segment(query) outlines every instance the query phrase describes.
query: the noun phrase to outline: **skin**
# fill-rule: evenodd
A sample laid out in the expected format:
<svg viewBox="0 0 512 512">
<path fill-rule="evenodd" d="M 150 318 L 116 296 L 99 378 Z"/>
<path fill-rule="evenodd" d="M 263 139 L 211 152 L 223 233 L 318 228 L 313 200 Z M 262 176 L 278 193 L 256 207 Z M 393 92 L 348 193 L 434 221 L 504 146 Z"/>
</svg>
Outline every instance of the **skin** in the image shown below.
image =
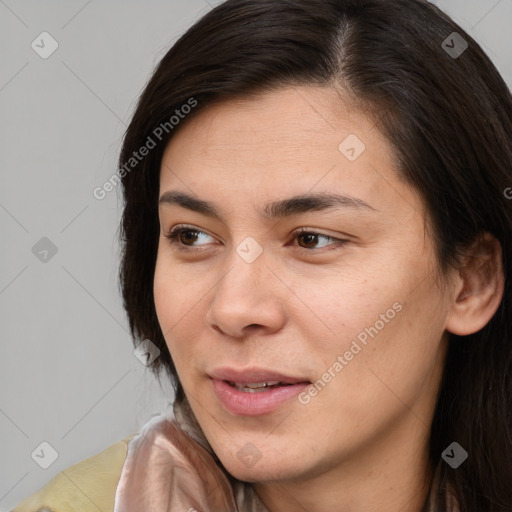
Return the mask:
<svg viewBox="0 0 512 512">
<path fill-rule="evenodd" d="M 158 318 L 184 390 L 203 432 L 225 468 L 238 479 L 252 482 L 260 498 L 271 512 L 307 511 L 312 512 L 353 512 L 420 511 L 427 492 L 427 441 L 447 349 L 448 331 L 469 335 L 485 325 L 500 303 L 500 281 L 480 281 L 478 274 L 450 271 L 439 286 L 433 242 L 425 229 L 426 213 L 419 194 L 399 180 L 390 144 L 365 115 L 350 106 L 331 88 L 303 87 L 281 89 L 252 98 L 229 101 L 209 107 L 183 124 L 168 145 L 162 160 L 159 194 L 176 189 L 215 203 L 223 218 L 223 222 L 172 204 L 159 205 L 161 231 L 154 281 L 154 297 Z M 251 417 L 227 413 L 214 392 L 209 372 L 221 366 L 244 368 L 260 366 L 315 382 L 350 348 L 357 335 L 377 322 L 397 301 L 403 308 L 366 344 L 306 405 L 293 398 L 273 413 Z M 312 212 L 281 219 L 263 220 L 256 212 L 267 203 L 302 193 L 334 191 L 362 199 L 376 211 L 351 208 Z M 355 134 L 367 147 L 355 161 L 348 160 L 337 147 L 350 134 Z M 247 263 L 235 250 L 246 237 L 253 237 L 264 251 L 253 263 Z M 165 236 L 171 228 L 184 223 L 200 231 L 181 238 L 182 251 Z M 262 457 L 250 467 L 237 457 L 237 452 L 251 442 Z M 302 227 L 323 235 L 313 239 L 293 234 Z M 489 255 L 497 255 L 492 240 L 488 240 Z M 335 238 L 349 241 L 337 247 Z"/>
</svg>

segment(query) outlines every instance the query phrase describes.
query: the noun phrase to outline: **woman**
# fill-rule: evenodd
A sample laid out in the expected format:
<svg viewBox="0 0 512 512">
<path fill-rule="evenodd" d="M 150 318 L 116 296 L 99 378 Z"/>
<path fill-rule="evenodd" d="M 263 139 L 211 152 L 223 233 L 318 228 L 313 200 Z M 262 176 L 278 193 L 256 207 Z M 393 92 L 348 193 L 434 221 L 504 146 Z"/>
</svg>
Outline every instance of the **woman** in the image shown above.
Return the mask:
<svg viewBox="0 0 512 512">
<path fill-rule="evenodd" d="M 116 511 L 366 511 L 512 511 L 512 427 L 511 274 L 512 98 L 506 84 L 475 40 L 436 7 L 423 0 L 228 0 L 195 23 L 164 56 L 144 91 L 125 136 L 119 162 L 125 202 L 121 227 L 123 247 L 120 282 L 135 345 L 142 341 L 153 372 L 171 378 L 176 390 L 175 417 L 154 418 L 138 433 L 73 469 L 75 478 L 86 475 L 88 490 L 69 499 L 75 510 L 96 510 L 99 505 Z M 15 510 L 19 512 L 46 505 L 58 512 L 59 484 Z"/>
</svg>

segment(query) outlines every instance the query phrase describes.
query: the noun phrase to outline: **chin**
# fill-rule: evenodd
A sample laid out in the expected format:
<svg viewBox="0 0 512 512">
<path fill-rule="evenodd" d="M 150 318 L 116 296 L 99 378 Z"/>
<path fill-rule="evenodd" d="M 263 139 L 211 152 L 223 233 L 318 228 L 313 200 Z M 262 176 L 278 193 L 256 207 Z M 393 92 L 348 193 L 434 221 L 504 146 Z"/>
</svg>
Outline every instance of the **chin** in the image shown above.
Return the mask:
<svg viewBox="0 0 512 512">
<path fill-rule="evenodd" d="M 282 481 L 296 478 L 301 476 L 304 470 L 290 459 L 284 460 L 281 458 L 272 457 L 270 460 L 263 455 L 257 460 L 240 460 L 235 454 L 235 459 L 231 454 L 226 457 L 222 457 L 221 461 L 225 469 L 235 478 L 242 481 L 252 483 L 259 482 Z"/>
</svg>

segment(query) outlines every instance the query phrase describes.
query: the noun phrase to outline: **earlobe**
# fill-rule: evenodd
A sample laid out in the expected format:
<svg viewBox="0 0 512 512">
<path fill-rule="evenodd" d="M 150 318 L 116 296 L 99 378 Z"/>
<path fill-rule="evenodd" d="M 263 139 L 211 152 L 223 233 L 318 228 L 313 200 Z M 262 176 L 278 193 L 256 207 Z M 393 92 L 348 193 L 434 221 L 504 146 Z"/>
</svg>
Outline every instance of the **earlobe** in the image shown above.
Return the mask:
<svg viewBox="0 0 512 512">
<path fill-rule="evenodd" d="M 484 233 L 466 252 L 464 264 L 459 273 L 453 297 L 453 302 L 447 319 L 446 330 L 457 335 L 464 336 L 477 332 L 489 322 L 496 312 L 503 296 L 504 288 L 504 280 L 501 245 L 497 239 L 488 233 Z"/>
</svg>

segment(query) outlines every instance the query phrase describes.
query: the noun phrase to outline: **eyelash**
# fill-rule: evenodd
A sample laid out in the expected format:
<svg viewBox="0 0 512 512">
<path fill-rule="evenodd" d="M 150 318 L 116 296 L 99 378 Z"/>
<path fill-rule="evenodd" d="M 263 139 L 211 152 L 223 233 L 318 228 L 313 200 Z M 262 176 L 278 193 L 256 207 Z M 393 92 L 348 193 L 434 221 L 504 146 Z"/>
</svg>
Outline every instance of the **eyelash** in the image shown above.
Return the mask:
<svg viewBox="0 0 512 512">
<path fill-rule="evenodd" d="M 207 251 L 208 249 L 184 245 L 179 242 L 178 237 L 184 232 L 191 232 L 209 235 L 203 231 L 199 230 L 195 228 L 183 225 L 177 225 L 164 237 L 170 240 L 171 245 L 175 246 L 178 250 L 187 251 Z M 326 248 L 322 248 L 318 250 L 305 248 L 298 246 L 299 251 L 310 254 L 313 252 L 326 252 L 346 245 L 350 241 L 345 239 L 340 239 L 310 230 L 307 228 L 301 228 L 293 233 L 294 238 L 306 235 L 316 235 L 336 242 Z"/>
</svg>

